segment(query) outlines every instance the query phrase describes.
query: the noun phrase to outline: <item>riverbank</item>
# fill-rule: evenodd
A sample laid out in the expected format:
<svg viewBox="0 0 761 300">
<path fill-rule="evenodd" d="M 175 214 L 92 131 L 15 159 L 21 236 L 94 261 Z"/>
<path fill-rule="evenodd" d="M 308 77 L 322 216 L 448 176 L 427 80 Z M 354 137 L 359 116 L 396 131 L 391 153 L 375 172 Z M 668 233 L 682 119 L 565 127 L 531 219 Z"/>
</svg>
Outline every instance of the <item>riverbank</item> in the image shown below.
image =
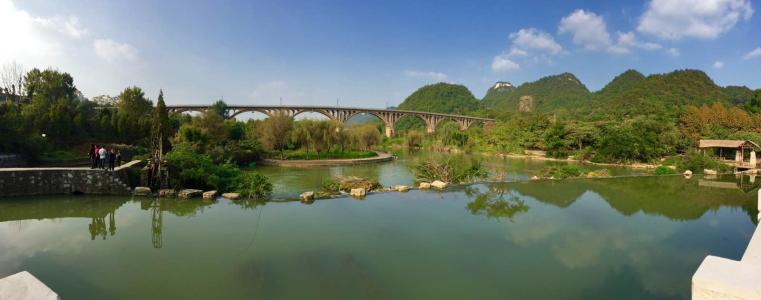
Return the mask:
<svg viewBox="0 0 761 300">
<path fill-rule="evenodd" d="M 332 159 L 310 160 L 286 160 L 264 159 L 262 162 L 263 165 L 267 165 L 285 167 L 299 167 L 322 166 L 347 165 L 365 164 L 390 161 L 394 159 L 394 156 L 388 153 L 377 152 L 377 156 L 368 158 L 346 159 Z"/>
</svg>

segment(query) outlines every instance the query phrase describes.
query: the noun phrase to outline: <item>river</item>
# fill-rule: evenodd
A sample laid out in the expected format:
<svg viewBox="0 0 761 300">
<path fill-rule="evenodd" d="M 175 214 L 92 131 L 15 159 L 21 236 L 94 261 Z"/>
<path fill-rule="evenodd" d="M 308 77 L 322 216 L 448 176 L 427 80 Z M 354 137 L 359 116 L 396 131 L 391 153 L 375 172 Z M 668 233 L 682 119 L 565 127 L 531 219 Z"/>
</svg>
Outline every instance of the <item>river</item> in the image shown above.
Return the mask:
<svg viewBox="0 0 761 300">
<path fill-rule="evenodd" d="M 186 298 L 241 299 L 246 298 L 291 299 L 688 299 L 691 276 L 707 254 L 739 260 L 757 224 L 756 185 L 732 176 L 711 180 L 697 176 L 687 180 L 680 176 L 544 181 L 525 180 L 552 162 L 493 158 L 486 161 L 494 176 L 515 182 L 456 186 L 444 192 L 422 191 L 371 194 L 362 200 L 339 198 L 304 204 L 290 200 L 303 191 L 319 188 L 323 179 L 335 175 L 356 175 L 377 178 L 383 185 L 412 184 L 408 156 L 397 161 L 370 165 L 289 169 L 273 167 L 259 168 L 274 181 L 276 202 L 178 200 L 93 196 L 62 196 L 0 199 L 0 277 L 27 269 L 66 299 L 149 299 Z M 638 172 L 614 167 L 611 174 L 626 175 Z"/>
</svg>

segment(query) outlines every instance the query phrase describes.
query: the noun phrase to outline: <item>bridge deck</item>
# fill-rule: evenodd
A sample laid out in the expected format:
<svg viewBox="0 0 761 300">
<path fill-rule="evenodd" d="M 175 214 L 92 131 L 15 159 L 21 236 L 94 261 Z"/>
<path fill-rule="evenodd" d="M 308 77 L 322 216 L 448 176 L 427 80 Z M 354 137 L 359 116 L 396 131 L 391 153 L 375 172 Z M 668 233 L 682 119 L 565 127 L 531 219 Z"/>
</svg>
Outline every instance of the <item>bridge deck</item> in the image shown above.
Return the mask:
<svg viewBox="0 0 761 300">
<path fill-rule="evenodd" d="M 228 105 L 227 109 L 253 109 L 259 109 L 263 110 L 272 109 L 284 109 L 305 110 L 309 111 L 318 110 L 347 110 L 356 111 L 379 112 L 385 112 L 409 114 L 415 114 L 435 116 L 461 118 L 465 118 L 473 120 L 490 121 L 494 121 L 495 119 L 452 114 L 418 111 L 401 110 L 393 109 L 366 108 L 352 107 L 322 106 L 302 106 L 294 105 L 290 106 L 268 105 Z M 167 105 L 167 109 L 173 109 L 178 110 L 182 109 L 189 110 L 197 110 L 209 108 L 209 105 Z"/>
</svg>

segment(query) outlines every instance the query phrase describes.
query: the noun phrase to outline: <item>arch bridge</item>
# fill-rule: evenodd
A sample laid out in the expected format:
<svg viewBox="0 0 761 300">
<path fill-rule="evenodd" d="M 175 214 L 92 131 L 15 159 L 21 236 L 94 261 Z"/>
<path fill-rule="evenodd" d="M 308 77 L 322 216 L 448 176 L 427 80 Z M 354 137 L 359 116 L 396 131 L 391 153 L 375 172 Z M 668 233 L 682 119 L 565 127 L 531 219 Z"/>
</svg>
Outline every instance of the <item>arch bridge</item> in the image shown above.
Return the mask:
<svg viewBox="0 0 761 300">
<path fill-rule="evenodd" d="M 410 116 L 420 118 L 426 125 L 426 130 L 429 134 L 435 132 L 436 126 L 440 123 L 446 120 L 452 120 L 458 123 L 461 130 L 465 130 L 475 123 L 481 123 L 487 126 L 491 125 L 494 121 L 494 119 L 449 114 L 402 110 L 362 108 L 318 106 L 274 106 L 256 105 L 252 106 L 248 105 L 228 105 L 226 108 L 228 117 L 233 118 L 245 112 L 260 112 L 270 117 L 282 115 L 293 117 L 306 112 L 313 112 L 325 115 L 328 119 L 336 121 L 343 124 L 354 116 L 362 114 L 369 114 L 374 116 L 381 120 L 385 126 L 385 133 L 388 138 L 392 136 L 395 123 L 405 116 Z M 185 112 L 204 112 L 209 109 L 209 105 L 168 105 L 166 109 L 170 112 L 180 113 Z"/>
</svg>

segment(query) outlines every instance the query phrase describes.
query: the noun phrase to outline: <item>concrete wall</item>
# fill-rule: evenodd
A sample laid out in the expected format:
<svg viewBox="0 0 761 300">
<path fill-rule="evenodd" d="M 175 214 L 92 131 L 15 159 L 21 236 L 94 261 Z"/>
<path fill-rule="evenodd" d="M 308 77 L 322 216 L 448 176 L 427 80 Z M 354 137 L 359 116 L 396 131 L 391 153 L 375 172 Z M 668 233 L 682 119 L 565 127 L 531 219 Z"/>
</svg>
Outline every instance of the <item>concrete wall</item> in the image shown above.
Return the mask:
<svg viewBox="0 0 761 300">
<path fill-rule="evenodd" d="M 0 169 L 0 197 L 82 193 L 89 194 L 128 195 L 132 192 L 129 185 L 129 168 L 139 162 L 135 161 L 118 168 L 113 173 L 102 170 L 85 168 L 14 168 Z"/>
<path fill-rule="evenodd" d="M 737 261 L 709 255 L 705 258 L 692 278 L 692 299 L 697 300 L 730 299 L 761 299 L 761 227 L 757 227 L 741 260 Z M 761 209 L 761 190 L 758 190 L 758 200 L 759 212 Z M 757 217 L 761 220 L 761 211 Z"/>
</svg>

